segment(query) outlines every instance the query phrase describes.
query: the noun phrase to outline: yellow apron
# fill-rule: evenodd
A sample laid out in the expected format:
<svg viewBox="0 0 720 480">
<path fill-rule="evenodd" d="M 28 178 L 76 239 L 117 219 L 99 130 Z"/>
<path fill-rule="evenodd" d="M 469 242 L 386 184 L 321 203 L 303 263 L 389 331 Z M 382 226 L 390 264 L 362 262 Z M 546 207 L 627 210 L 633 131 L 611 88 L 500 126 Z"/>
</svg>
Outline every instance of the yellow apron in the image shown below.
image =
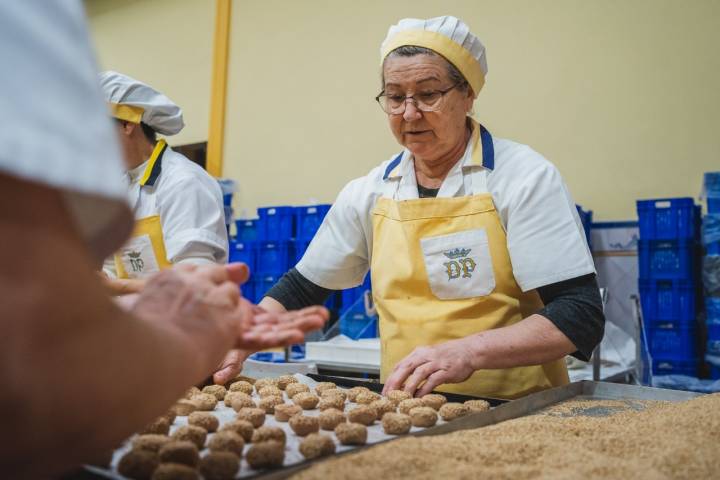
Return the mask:
<svg viewBox="0 0 720 480">
<path fill-rule="evenodd" d="M 385 381 L 394 366 L 417 347 L 437 344 L 517 323 L 543 306 L 536 291 L 523 293 L 514 277 L 504 230 L 482 175 L 472 175 L 472 189 L 467 196 L 448 198 L 427 198 L 397 201 L 397 186 L 389 188 L 378 201 L 373 212 L 372 292 L 380 319 L 381 356 L 381 381 Z M 516 398 L 542 389 L 565 384 L 569 381 L 564 358 L 542 365 L 504 369 L 476 371 L 466 382 L 442 385 L 438 390 L 471 395 L 504 398 Z M 492 137 L 483 127 L 473 124 L 473 158 L 484 156 L 483 165 L 493 165 Z"/>
<path fill-rule="evenodd" d="M 136 220 L 134 230 L 130 239 L 114 256 L 116 270 L 118 278 L 124 279 L 133 278 L 139 278 L 159 271 L 172 265 L 167 259 L 166 249 L 164 244 L 161 219 L 159 215 L 154 215 Z M 165 140 L 159 140 L 156 145 L 147 166 L 139 182 L 141 190 L 144 186 L 154 186 L 161 172 L 162 156 L 167 146 Z"/>
</svg>

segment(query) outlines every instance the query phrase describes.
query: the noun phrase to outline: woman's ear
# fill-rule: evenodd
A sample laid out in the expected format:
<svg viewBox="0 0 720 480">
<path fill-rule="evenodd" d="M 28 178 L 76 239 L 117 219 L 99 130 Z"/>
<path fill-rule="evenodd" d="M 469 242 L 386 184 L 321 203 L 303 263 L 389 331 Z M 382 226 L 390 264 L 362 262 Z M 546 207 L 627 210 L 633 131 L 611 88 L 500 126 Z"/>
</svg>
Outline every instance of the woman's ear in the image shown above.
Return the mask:
<svg viewBox="0 0 720 480">
<path fill-rule="evenodd" d="M 469 116 L 474 114 L 473 109 L 475 97 L 474 93 L 472 89 L 473 88 L 468 87 L 467 92 L 467 96 L 465 100 L 466 104 L 466 112 Z"/>
<path fill-rule="evenodd" d="M 131 123 L 133 122 L 123 121 L 122 124 L 122 130 L 124 135 L 128 136 L 128 137 L 132 135 L 135 130 L 135 129 L 139 127 L 139 124 Z"/>
</svg>

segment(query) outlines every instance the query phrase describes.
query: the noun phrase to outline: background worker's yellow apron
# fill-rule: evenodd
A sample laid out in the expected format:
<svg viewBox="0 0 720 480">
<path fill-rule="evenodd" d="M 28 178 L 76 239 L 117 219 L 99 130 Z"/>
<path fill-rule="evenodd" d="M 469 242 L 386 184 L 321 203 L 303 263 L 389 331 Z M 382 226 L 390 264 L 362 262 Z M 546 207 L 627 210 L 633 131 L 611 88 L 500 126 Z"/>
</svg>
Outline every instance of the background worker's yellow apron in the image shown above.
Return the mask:
<svg viewBox="0 0 720 480">
<path fill-rule="evenodd" d="M 523 293 L 514 278 L 505 233 L 491 196 L 487 191 L 485 175 L 472 175 L 472 192 L 467 196 L 448 198 L 427 198 L 397 201 L 397 181 L 378 201 L 373 212 L 372 292 L 380 319 L 381 359 L 381 381 L 385 381 L 394 366 L 416 348 L 462 338 L 476 333 L 517 323 L 543 306 L 536 291 Z M 543 389 L 569 383 L 564 358 L 542 365 L 504 369 L 476 371 L 467 381 L 457 384 L 445 384 L 437 390 L 480 396 L 515 398 Z M 475 123 L 473 154 L 492 153 L 491 136 L 484 130 L 482 149 L 478 149 L 478 127 Z"/>
<path fill-rule="evenodd" d="M 119 279 L 139 278 L 172 266 L 167 257 L 163 236 L 161 219 L 159 215 L 153 215 L 136 220 L 134 230 L 131 237 L 121 249 L 114 256 L 117 275 Z M 136 186 L 137 190 L 134 200 L 133 210 L 137 210 L 137 205 L 140 199 L 141 191 L 146 185 L 150 187 L 154 186 L 161 172 L 162 156 L 166 148 L 166 143 L 163 139 L 156 144 L 143 174 Z"/>
</svg>

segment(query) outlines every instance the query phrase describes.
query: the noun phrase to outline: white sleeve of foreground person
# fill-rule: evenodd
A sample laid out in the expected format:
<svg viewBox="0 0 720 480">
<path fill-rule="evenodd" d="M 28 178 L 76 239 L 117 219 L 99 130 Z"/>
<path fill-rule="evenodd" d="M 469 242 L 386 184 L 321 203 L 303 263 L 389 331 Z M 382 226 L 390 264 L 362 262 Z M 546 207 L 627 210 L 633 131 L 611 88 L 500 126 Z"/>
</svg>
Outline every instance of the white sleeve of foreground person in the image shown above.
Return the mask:
<svg viewBox="0 0 720 480">
<path fill-rule="evenodd" d="M 72 214 L 72 221 L 97 258 L 102 259 L 112 251 L 111 244 L 116 236 L 125 234 L 126 190 L 121 181 L 123 171 L 121 155 L 107 109 L 100 93 L 94 60 L 81 3 L 72 0 L 53 2 L 0 2 L 0 58 L 3 64 L 0 85 L 0 172 L 53 187 L 63 192 L 63 199 Z"/>
</svg>

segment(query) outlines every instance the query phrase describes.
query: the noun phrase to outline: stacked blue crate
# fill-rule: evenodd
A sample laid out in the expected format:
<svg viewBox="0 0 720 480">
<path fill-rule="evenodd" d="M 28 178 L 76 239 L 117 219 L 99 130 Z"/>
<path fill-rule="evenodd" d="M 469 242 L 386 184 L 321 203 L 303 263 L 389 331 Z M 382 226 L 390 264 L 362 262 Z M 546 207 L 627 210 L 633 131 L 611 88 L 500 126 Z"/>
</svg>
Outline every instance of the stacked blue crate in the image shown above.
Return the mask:
<svg viewBox="0 0 720 480">
<path fill-rule="evenodd" d="M 250 280 L 240 288 L 244 297 L 253 303 L 257 300 L 255 294 L 254 272 L 256 267 L 257 247 L 255 242 L 241 240 L 236 237 L 230 240 L 228 262 L 241 262 L 247 264 L 250 270 L 251 274 Z"/>
<path fill-rule="evenodd" d="M 257 272 L 254 277 L 254 294 L 257 302 L 259 302 L 272 287 L 276 284 L 280 276 L 271 274 Z"/>
<path fill-rule="evenodd" d="M 376 338 L 378 335 L 378 319 L 377 315 L 368 315 L 366 310 L 365 299 L 365 295 L 371 295 L 371 289 L 370 274 L 368 273 L 361 285 L 341 292 L 342 297 L 340 313 L 340 333 L 352 339 L 369 338 Z"/>
<path fill-rule="evenodd" d="M 298 206 L 294 208 L 295 224 L 295 235 L 294 246 L 295 258 L 292 267 L 299 262 L 313 238 L 319 229 L 324 219 L 331 207 L 329 204 L 319 204 L 315 205 Z M 336 292 L 329 297 L 325 304 L 326 307 L 332 310 L 337 310 L 340 306 L 340 295 Z"/>
<path fill-rule="evenodd" d="M 236 231 L 235 238 L 240 241 L 257 241 L 259 237 L 258 231 L 259 229 L 258 222 L 259 224 L 259 219 L 240 219 L 235 221 Z"/>
<path fill-rule="evenodd" d="M 704 175 L 704 190 L 707 200 L 707 210 L 708 214 L 720 214 L 720 172 L 706 172 Z"/>
<path fill-rule="evenodd" d="M 255 273 L 253 277 L 255 289 L 255 296 L 258 302 L 287 270 L 294 265 L 295 255 L 293 239 L 295 235 L 294 210 L 292 206 L 273 206 L 258 208 L 258 220 L 256 226 L 256 254 Z"/>
<path fill-rule="evenodd" d="M 273 207 L 264 207 L 258 208 L 259 221 L 258 224 L 258 236 L 260 241 L 271 241 L 275 242 L 282 241 L 291 241 L 295 235 L 294 208 L 290 206 L 277 206 Z"/>
<path fill-rule="evenodd" d="M 638 247 L 639 265 L 639 284 L 646 337 L 650 355 L 653 361 L 652 370 L 654 375 L 672 374 L 697 375 L 700 355 L 697 343 L 696 304 L 698 279 L 697 256 L 698 249 L 699 215 L 692 198 L 672 198 L 653 200 L 641 200 L 636 203 L 639 219 L 640 239 Z"/>
<path fill-rule="evenodd" d="M 295 207 L 296 240 L 300 242 L 307 242 L 311 241 L 317 232 L 324 219 L 331 207 L 329 204 L 314 205 Z"/>
<path fill-rule="evenodd" d="M 720 172 L 706 172 L 704 176 L 704 190 L 707 200 L 707 214 L 703 220 L 703 242 L 705 249 L 705 254 L 702 271 L 705 295 L 707 338 L 706 349 L 706 359 L 710 367 L 710 375 L 712 379 L 720 379 Z"/>
<path fill-rule="evenodd" d="M 220 186 L 223 198 L 224 212 L 225 222 L 228 235 L 230 232 L 230 226 L 233 220 L 233 213 L 232 204 L 233 194 L 236 190 L 236 182 L 231 179 L 222 179 L 217 179 Z"/>
<path fill-rule="evenodd" d="M 292 266 L 294 266 L 295 254 L 295 246 L 293 241 L 272 241 L 266 240 L 257 243 L 256 271 L 260 274 L 270 274 L 278 277 L 285 273 Z"/>
</svg>

